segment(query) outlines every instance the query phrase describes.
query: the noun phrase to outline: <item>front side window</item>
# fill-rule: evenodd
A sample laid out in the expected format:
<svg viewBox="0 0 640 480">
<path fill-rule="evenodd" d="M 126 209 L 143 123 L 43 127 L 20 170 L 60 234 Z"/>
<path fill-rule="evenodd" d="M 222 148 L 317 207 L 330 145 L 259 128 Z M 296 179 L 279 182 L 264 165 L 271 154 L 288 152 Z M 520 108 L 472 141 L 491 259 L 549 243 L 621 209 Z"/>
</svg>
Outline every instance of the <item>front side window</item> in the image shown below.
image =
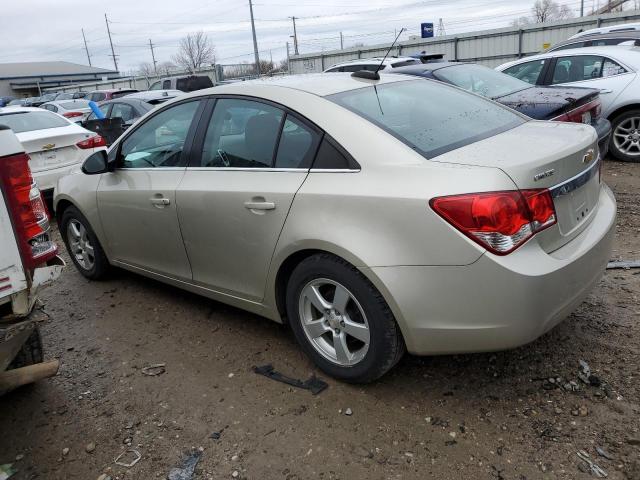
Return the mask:
<svg viewBox="0 0 640 480">
<path fill-rule="evenodd" d="M 271 168 L 284 113 L 280 108 L 254 101 L 239 99 L 225 99 L 217 100 L 206 134 L 199 166 L 205 167 L 248 168 Z"/>
<path fill-rule="evenodd" d="M 108 115 L 108 111 L 111 105 L 112 104 L 105 104 L 97 106 L 99 109 L 103 114 L 106 118 Z M 87 118 L 87 120 L 95 120 L 98 118 L 97 117 L 93 111 L 92 111 L 90 115 Z"/>
<path fill-rule="evenodd" d="M 502 72 L 506 74 L 533 85 L 537 83 L 538 79 L 543 68 L 546 60 L 537 60 L 523 63 L 507 68 Z"/>
<path fill-rule="evenodd" d="M 6 125 L 14 131 L 14 133 L 18 133 L 62 127 L 66 127 L 71 124 L 64 118 L 45 110 L 40 111 L 16 112 L 0 114 L 0 124 Z"/>
<path fill-rule="evenodd" d="M 191 124 L 200 102 L 192 101 L 173 106 L 151 117 L 123 141 L 120 152 L 120 168 L 150 168 L 179 166 L 185 141 Z"/>
<path fill-rule="evenodd" d="M 447 82 L 474 93 L 491 98 L 498 98 L 525 89 L 530 88 L 530 84 L 499 72 L 484 66 L 472 64 L 461 64 L 439 69 L 433 73 L 436 78 Z"/>
<path fill-rule="evenodd" d="M 149 90 L 161 90 L 162 88 L 161 82 L 160 81 L 153 83 L 149 88 Z"/>
<path fill-rule="evenodd" d="M 587 55 L 581 55 L 570 57 L 560 57 L 556 60 L 556 64 L 553 73 L 552 84 L 567 83 L 576 82 L 594 79 L 600 77 L 602 73 L 603 58 L 599 56 Z"/>
<path fill-rule="evenodd" d="M 328 96 L 327 98 L 365 118 L 410 146 L 427 158 L 431 158 L 446 152 L 511 129 L 526 122 L 520 115 L 479 96 L 475 96 L 438 82 L 420 80 L 402 81 L 365 87 Z"/>
<path fill-rule="evenodd" d="M 115 103 L 112 108 L 111 114 L 111 118 L 115 118 L 119 117 L 124 121 L 122 122 L 127 122 L 131 120 L 135 117 L 135 112 L 132 106 L 127 104 L 121 103 Z"/>
</svg>

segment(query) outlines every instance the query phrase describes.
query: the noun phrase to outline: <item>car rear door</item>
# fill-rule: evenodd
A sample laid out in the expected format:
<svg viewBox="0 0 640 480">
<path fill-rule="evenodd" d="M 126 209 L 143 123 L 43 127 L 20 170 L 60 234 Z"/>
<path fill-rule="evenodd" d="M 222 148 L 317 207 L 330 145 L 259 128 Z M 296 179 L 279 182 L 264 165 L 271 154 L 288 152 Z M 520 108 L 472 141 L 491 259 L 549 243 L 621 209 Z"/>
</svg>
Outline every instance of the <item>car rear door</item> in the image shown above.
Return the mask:
<svg viewBox="0 0 640 480">
<path fill-rule="evenodd" d="M 122 139 L 110 154 L 116 157 L 116 170 L 102 175 L 97 192 L 98 209 L 110 252 L 112 260 L 178 279 L 191 280 L 191 270 L 184 246 L 178 222 L 175 191 L 185 172 L 186 154 L 205 101 L 196 99 L 174 104 L 150 117 Z"/>
<path fill-rule="evenodd" d="M 187 253 L 191 262 L 194 282 L 216 291 L 259 302 L 263 297 L 267 274 L 274 249 L 295 195 L 307 176 L 320 140 L 320 132 L 301 118 L 281 107 L 265 102 L 239 97 L 223 97 L 210 101 L 208 109 L 212 114 L 201 124 L 188 168 L 177 191 L 178 214 Z"/>
<path fill-rule="evenodd" d="M 611 112 L 616 99 L 631 82 L 636 74 L 615 60 L 605 56 L 599 55 L 586 54 L 582 55 L 560 56 L 554 58 L 546 76 L 545 83 L 549 85 L 565 85 L 585 87 L 599 89 L 603 115 L 607 117 Z"/>
</svg>

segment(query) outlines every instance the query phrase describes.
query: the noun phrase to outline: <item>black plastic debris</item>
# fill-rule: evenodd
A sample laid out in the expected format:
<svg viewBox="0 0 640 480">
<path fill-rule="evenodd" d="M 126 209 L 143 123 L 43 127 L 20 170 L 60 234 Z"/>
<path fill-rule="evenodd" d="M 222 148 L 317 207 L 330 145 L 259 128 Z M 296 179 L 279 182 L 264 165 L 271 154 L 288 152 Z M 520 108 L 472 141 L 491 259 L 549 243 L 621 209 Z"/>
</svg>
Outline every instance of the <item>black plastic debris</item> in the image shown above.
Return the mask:
<svg viewBox="0 0 640 480">
<path fill-rule="evenodd" d="M 226 425 L 218 431 L 215 431 L 210 434 L 209 438 L 213 439 L 214 440 L 218 440 L 220 439 L 223 432 L 227 427 L 228 429 L 228 425 Z"/>
<path fill-rule="evenodd" d="M 192 480 L 193 478 L 196 467 L 202 455 L 202 451 L 194 451 L 186 454 L 180 466 L 171 469 L 168 475 L 167 480 Z"/>
<path fill-rule="evenodd" d="M 287 384 L 294 387 L 309 390 L 314 396 L 320 393 L 328 387 L 327 383 L 313 375 L 307 381 L 300 381 L 302 380 L 292 378 L 275 371 L 273 366 L 269 364 L 262 366 L 253 368 L 254 372 L 276 381 Z"/>
</svg>

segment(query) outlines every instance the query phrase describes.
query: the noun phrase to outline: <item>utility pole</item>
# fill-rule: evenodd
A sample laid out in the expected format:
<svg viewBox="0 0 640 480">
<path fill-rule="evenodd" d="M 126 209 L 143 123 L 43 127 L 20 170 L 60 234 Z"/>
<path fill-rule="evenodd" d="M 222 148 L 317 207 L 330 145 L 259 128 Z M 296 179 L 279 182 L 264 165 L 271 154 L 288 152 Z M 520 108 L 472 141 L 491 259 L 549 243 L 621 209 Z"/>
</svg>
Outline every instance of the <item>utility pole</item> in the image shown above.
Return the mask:
<svg viewBox="0 0 640 480">
<path fill-rule="evenodd" d="M 439 21 L 437 36 L 442 36 L 446 35 L 446 33 L 444 23 L 442 18 L 440 18 Z"/>
<path fill-rule="evenodd" d="M 294 53 L 295 55 L 299 55 L 298 43 L 297 36 L 296 25 L 295 20 L 296 22 L 296 17 L 294 16 L 289 18 L 293 19 L 292 20 L 293 24 L 293 28 L 294 36 L 293 34 L 294 46 Z"/>
<path fill-rule="evenodd" d="M 344 33 L 340 32 L 340 49 L 342 50 L 344 49 L 343 34 Z"/>
<path fill-rule="evenodd" d="M 254 48 L 255 64 L 257 75 L 260 75 L 260 65 L 256 34 L 255 27 L 253 12 L 252 4 L 252 0 L 249 0 L 250 13 L 252 30 Z"/>
<path fill-rule="evenodd" d="M 149 39 L 149 43 L 151 51 L 152 58 L 154 71 L 155 75 L 157 75 L 157 64 L 154 53 L 153 45 L 151 39 Z"/>
<path fill-rule="evenodd" d="M 84 42 L 85 50 L 86 52 L 89 65 L 90 66 L 92 66 L 89 53 L 85 35 L 83 28 L 81 29 Z"/>
<path fill-rule="evenodd" d="M 113 59 L 115 70 L 118 71 L 117 60 L 114 50 L 114 49 L 111 36 L 107 15 L 105 12 L 105 21 L 107 29 L 112 55 L 111 55 Z"/>
<path fill-rule="evenodd" d="M 289 42 L 286 42 L 287 63 L 287 73 L 290 74 L 290 57 Z"/>
<path fill-rule="evenodd" d="M 584 15 L 584 0 L 581 0 L 580 11 L 580 17 L 583 17 Z"/>
</svg>

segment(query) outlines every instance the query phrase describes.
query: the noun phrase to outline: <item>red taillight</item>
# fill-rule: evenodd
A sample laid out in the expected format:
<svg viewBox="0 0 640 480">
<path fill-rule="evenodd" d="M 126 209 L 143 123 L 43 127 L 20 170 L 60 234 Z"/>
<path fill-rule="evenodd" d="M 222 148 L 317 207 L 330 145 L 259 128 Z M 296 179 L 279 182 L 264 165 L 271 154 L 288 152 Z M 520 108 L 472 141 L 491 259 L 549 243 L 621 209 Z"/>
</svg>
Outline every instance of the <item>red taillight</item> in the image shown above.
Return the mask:
<svg viewBox="0 0 640 480">
<path fill-rule="evenodd" d="M 71 118 L 84 116 L 82 112 L 69 111 L 71 112 L 67 112 L 63 113 L 63 116 L 67 118 Z"/>
<path fill-rule="evenodd" d="M 434 211 L 464 234 L 490 251 L 499 255 L 508 254 L 523 244 L 536 233 L 556 223 L 555 210 L 550 192 L 546 189 L 532 190 L 490 192 L 438 197 L 431 200 L 430 204 Z"/>
<path fill-rule="evenodd" d="M 559 116 L 552 119 L 553 121 L 557 121 L 579 123 L 585 123 L 590 124 L 594 120 L 599 118 L 601 113 L 601 102 L 599 98 Z"/>
<path fill-rule="evenodd" d="M 84 140 L 77 143 L 75 145 L 81 149 L 85 149 L 101 147 L 107 147 L 106 143 L 103 137 L 99 135 L 96 135 Z"/>
<path fill-rule="evenodd" d="M 33 180 L 28 164 L 29 158 L 26 153 L 0 158 L 0 182 L 5 193 L 5 197 L 16 235 L 16 239 L 25 269 L 30 270 L 52 258 L 57 254 L 57 246 L 51 239 L 49 232 L 49 216 L 40 192 Z"/>
</svg>

